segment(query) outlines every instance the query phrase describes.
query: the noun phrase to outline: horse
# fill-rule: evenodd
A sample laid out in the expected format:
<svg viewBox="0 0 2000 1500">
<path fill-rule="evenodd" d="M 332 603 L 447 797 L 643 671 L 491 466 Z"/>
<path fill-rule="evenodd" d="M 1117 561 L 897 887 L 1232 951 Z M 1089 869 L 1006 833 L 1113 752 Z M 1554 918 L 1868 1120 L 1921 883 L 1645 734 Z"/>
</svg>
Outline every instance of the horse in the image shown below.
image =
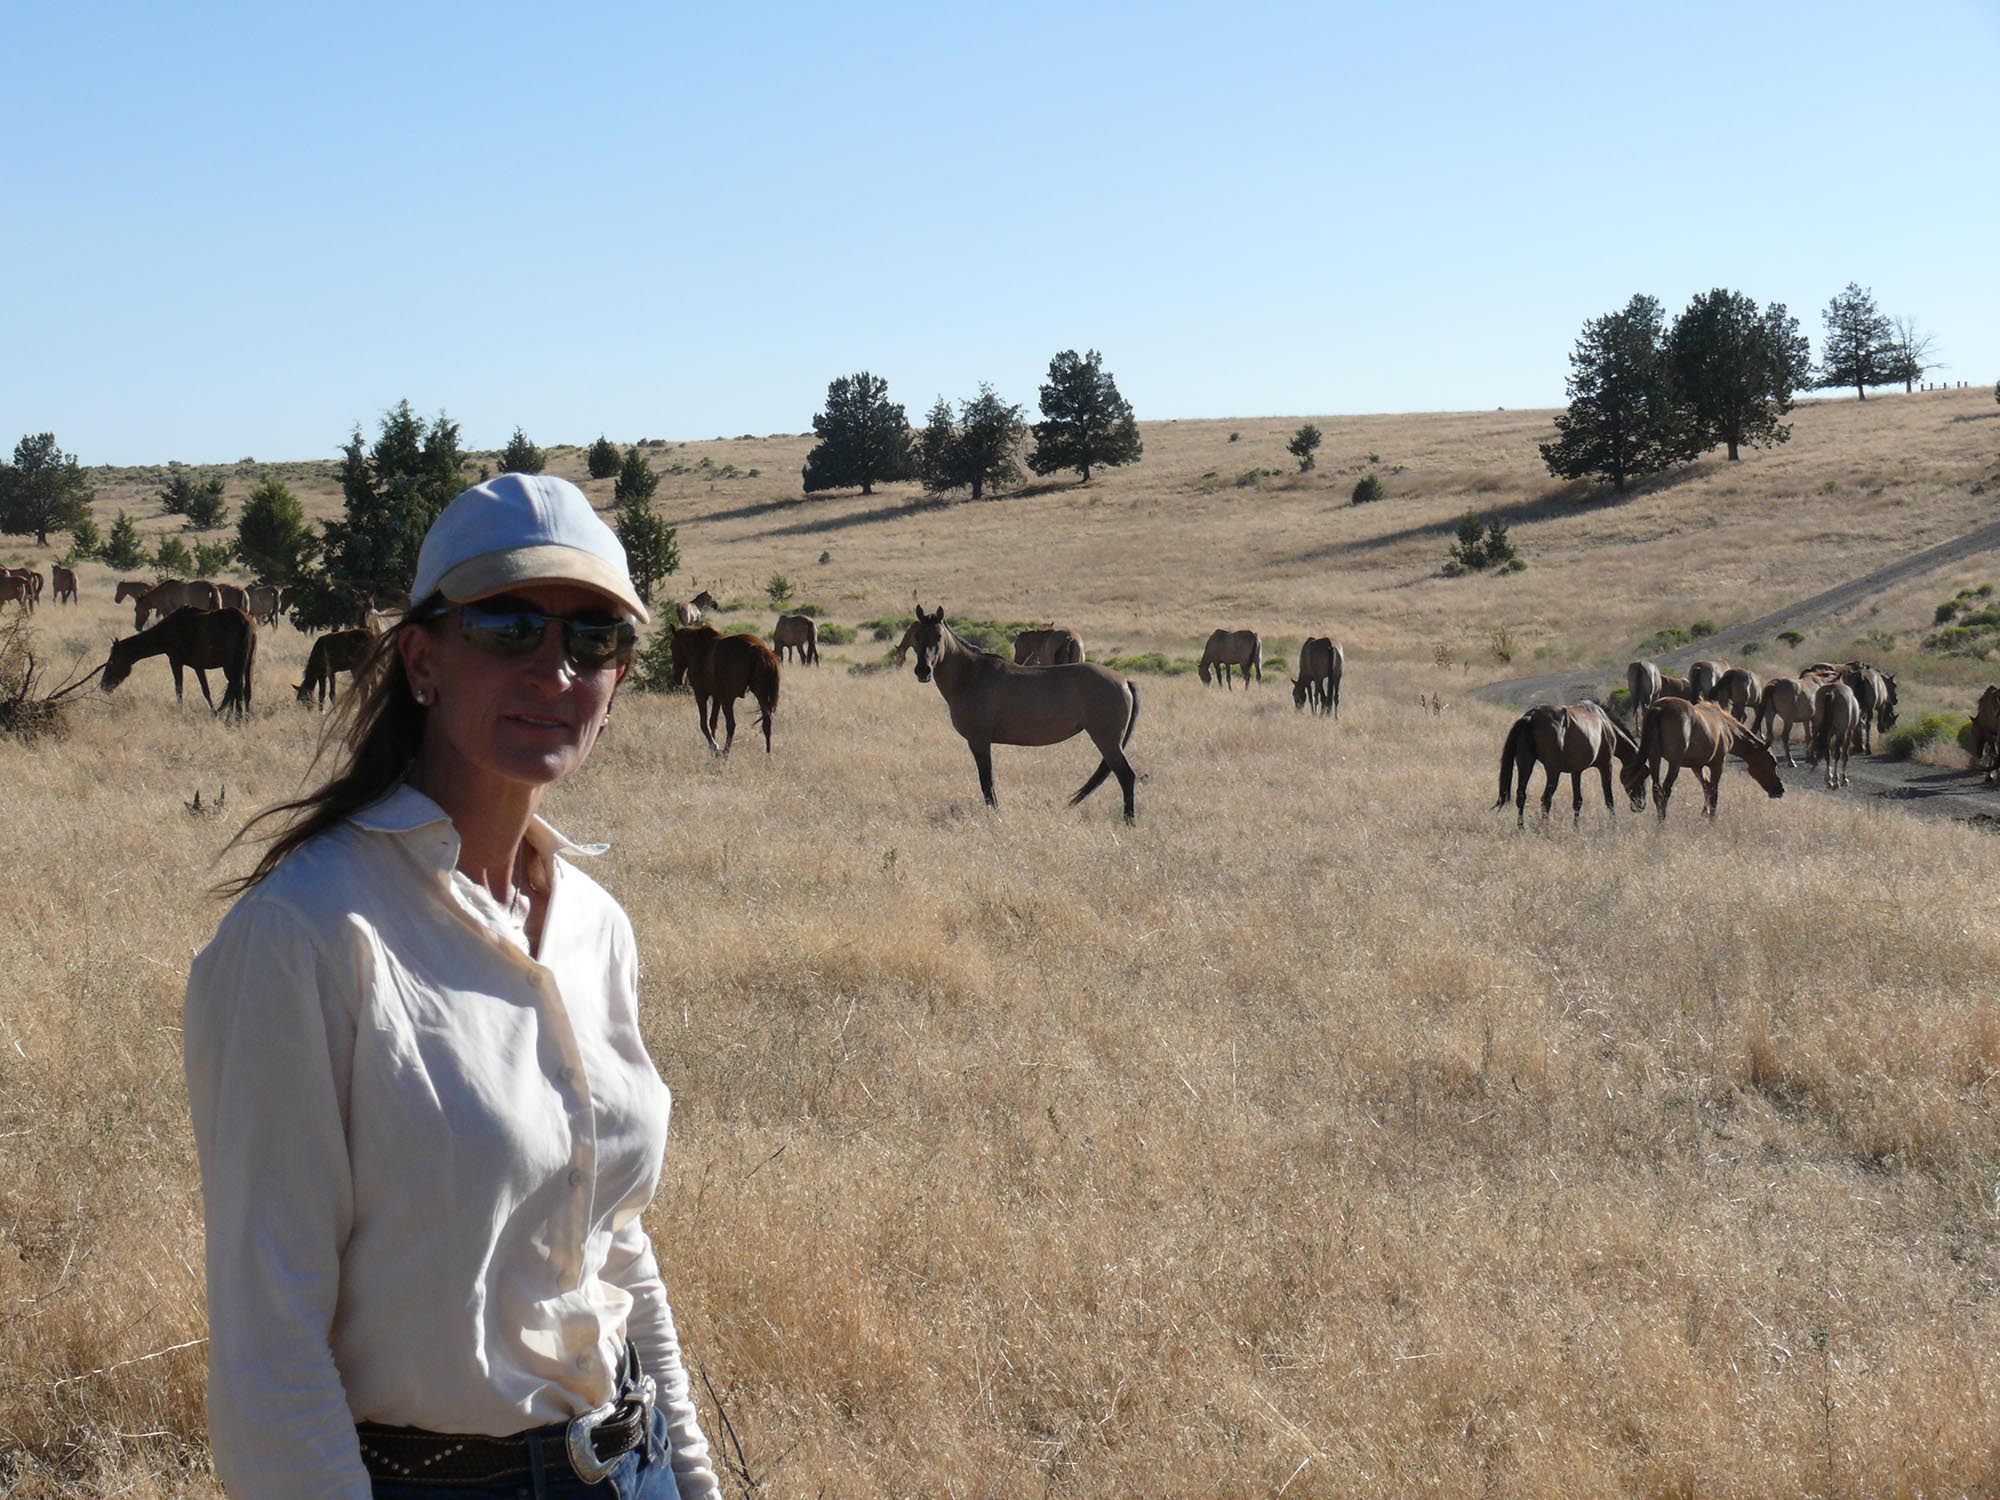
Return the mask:
<svg viewBox="0 0 2000 1500">
<path fill-rule="evenodd" d="M 127 579 L 120 581 L 116 587 L 113 603 L 122 603 L 128 600 L 137 600 L 155 585 L 149 580 Z"/>
<path fill-rule="evenodd" d="M 691 602 L 674 604 L 675 623 L 682 627 L 701 624 L 703 617 L 703 611 L 699 606 Z"/>
<path fill-rule="evenodd" d="M 765 643 L 753 635 L 720 635 L 713 627 L 702 625 L 675 630 L 671 639 L 671 686 L 691 685 L 695 697 L 700 726 L 712 750 L 727 755 L 736 729 L 734 704 L 746 691 L 755 696 L 768 755 L 771 751 L 772 722 L 780 692 L 780 661 Z M 721 747 L 716 746 L 714 731 L 718 716 L 726 720 L 727 735 Z"/>
<path fill-rule="evenodd" d="M 1633 724 L 1639 723 L 1650 704 L 1661 695 L 1662 679 L 1659 668 L 1650 661 L 1641 659 L 1629 662 L 1626 672 L 1628 699 L 1628 717 Z"/>
<path fill-rule="evenodd" d="M 1134 820 L 1136 775 L 1124 752 L 1135 730 L 1139 704 L 1136 685 L 1095 663 L 1068 663 L 1043 667 L 1019 666 L 999 655 L 967 646 L 945 625 L 942 605 L 928 615 L 920 604 L 908 638 L 917 655 L 914 674 L 919 682 L 934 681 L 948 708 L 951 723 L 972 750 L 985 804 L 996 807 L 991 754 L 994 744 L 1040 747 L 1062 743 L 1080 732 L 1088 735 L 1101 755 L 1097 767 L 1069 801 L 1075 807 L 1114 773 L 1122 790 L 1125 820 Z"/>
<path fill-rule="evenodd" d="M 316 692 L 319 707 L 337 698 L 336 673 L 357 674 L 366 662 L 378 636 L 364 628 L 352 628 L 322 635 L 315 640 L 310 652 L 303 680 L 294 690 L 300 704 L 312 703 Z"/>
<path fill-rule="evenodd" d="M 219 607 L 240 609 L 249 614 L 247 591 L 242 587 L 237 585 L 204 580 L 197 583 L 196 587 L 206 586 L 215 590 L 219 603 Z"/>
<path fill-rule="evenodd" d="M 362 615 L 362 628 L 367 629 L 371 634 L 380 635 L 392 630 L 402 617 L 402 611 L 394 609 L 380 610 L 370 607 L 364 607 Z"/>
<path fill-rule="evenodd" d="M 0 604 L 11 602 L 20 603 L 24 613 L 32 613 L 33 603 L 31 591 L 25 581 L 10 574 L 0 575 Z"/>
<path fill-rule="evenodd" d="M 1897 720 L 1896 706 L 1897 694 L 1895 679 L 1872 665 L 1861 661 L 1850 661 L 1843 666 L 1842 677 L 1851 686 L 1870 721 L 1863 731 L 1866 747 L 1872 754 L 1872 732 L 1878 729 L 1885 733 L 1894 727 Z"/>
<path fill-rule="evenodd" d="M 1255 631 L 1216 629 L 1208 639 L 1198 669 L 1200 680 L 1208 685 L 1213 670 L 1226 687 L 1233 688 L 1232 668 L 1241 669 L 1247 687 L 1253 670 L 1257 681 L 1262 682 L 1261 640 Z"/>
<path fill-rule="evenodd" d="M 207 610 L 184 606 L 171 611 L 161 622 L 128 638 L 113 641 L 100 681 L 101 690 L 108 694 L 127 678 L 135 661 L 165 653 L 173 673 L 177 703 L 183 701 L 183 667 L 193 668 L 206 702 L 217 715 L 230 711 L 239 722 L 250 711 L 257 628 L 247 614 L 238 610 Z M 220 706 L 215 704 L 206 681 L 205 668 L 221 667 L 228 686 Z"/>
<path fill-rule="evenodd" d="M 247 612 L 262 625 L 275 625 L 279 617 L 281 594 L 275 585 L 260 583 L 251 585 L 245 591 Z"/>
<path fill-rule="evenodd" d="M 812 617 L 801 614 L 779 615 L 771 640 L 781 661 L 786 659 L 786 651 L 792 651 L 798 661 L 817 665 L 820 661 L 817 623 Z"/>
<path fill-rule="evenodd" d="M 1690 679 L 1660 672 L 1658 687 L 1648 705 L 1662 697 L 1679 697 L 1691 702 L 1698 701 L 1693 691 Z"/>
<path fill-rule="evenodd" d="M 1615 755 L 1622 768 L 1630 768 L 1640 755 L 1639 740 L 1593 701 L 1560 706 L 1538 705 L 1523 713 L 1511 728 L 1501 753 L 1497 810 L 1512 797 L 1517 806 L 1517 827 L 1525 828 L 1525 807 L 1534 767 L 1538 762 L 1547 773 L 1540 811 L 1548 819 L 1561 776 L 1569 773 L 1573 782 L 1573 826 L 1579 825 L 1584 798 L 1581 776 L 1590 768 L 1599 771 L 1607 811 L 1615 815 L 1611 764 Z M 1643 779 L 1635 789 L 1627 788 L 1635 813 L 1646 808 Z M 1518 771 L 1518 794 L 1512 782 Z"/>
<path fill-rule="evenodd" d="M 78 603 L 79 599 L 77 580 L 74 570 L 59 564 L 53 564 L 51 568 L 52 583 L 56 602 Z"/>
<path fill-rule="evenodd" d="M 1043 666 L 1083 663 L 1086 658 L 1080 638 L 1074 630 L 1050 625 L 1022 632 L 1015 639 L 1013 645 L 1013 660 L 1016 665 L 1038 665 Z"/>
<path fill-rule="evenodd" d="M 1671 794 L 1682 767 L 1693 768 L 1704 792 L 1706 814 L 1713 819 L 1718 806 L 1720 777 L 1728 755 L 1740 758 L 1755 781 L 1774 799 L 1785 795 L 1768 742 L 1715 705 L 1671 696 L 1659 699 L 1649 708 L 1639 735 L 1640 754 L 1620 775 L 1625 790 L 1635 798 L 1650 775 L 1656 811 L 1664 823 Z"/>
<path fill-rule="evenodd" d="M 26 613 L 32 614 L 38 605 L 41 589 L 40 575 L 29 569 L 5 568 L 0 570 L 0 579 L 20 584 L 20 592 L 13 596 L 19 599 Z"/>
<path fill-rule="evenodd" d="M 1721 704 L 1735 717 L 1746 724 L 1751 723 L 1760 703 L 1763 687 L 1754 671 L 1741 667 L 1732 667 L 1722 674 L 1711 693 L 1710 700 Z"/>
<path fill-rule="evenodd" d="M 1299 656 L 1299 676 L 1291 679 L 1295 710 L 1302 710 L 1310 704 L 1316 713 L 1329 713 L 1337 719 L 1344 666 L 1344 652 L 1328 637 L 1311 637 L 1301 646 Z"/>
<path fill-rule="evenodd" d="M 1810 736 L 1814 713 L 1814 688 L 1797 677 L 1774 677 L 1764 684 L 1752 728 L 1768 739 L 1772 739 L 1772 726 L 1783 720 L 1783 743 L 1786 766 L 1796 766 L 1791 747 L 1791 734 L 1796 725 L 1805 725 Z"/>
<path fill-rule="evenodd" d="M 1826 784 L 1830 790 L 1847 785 L 1849 756 L 1856 740 L 1865 736 L 1866 721 L 1857 694 L 1846 680 L 1824 683 L 1816 692 L 1812 739 L 1809 764 L 1817 764 L 1824 757 L 1826 764 Z"/>
<path fill-rule="evenodd" d="M 135 629 L 144 630 L 149 615 L 157 613 L 163 617 L 184 606 L 212 611 L 221 607 L 214 584 L 199 581 L 193 582 L 171 580 L 152 586 L 138 596 L 135 602 Z"/>
<path fill-rule="evenodd" d="M 1688 683 L 1692 697 L 1690 701 L 1712 701 L 1716 684 L 1724 673 L 1729 670 L 1729 664 L 1718 659 L 1702 659 L 1691 664 L 1688 675 Z"/>
</svg>

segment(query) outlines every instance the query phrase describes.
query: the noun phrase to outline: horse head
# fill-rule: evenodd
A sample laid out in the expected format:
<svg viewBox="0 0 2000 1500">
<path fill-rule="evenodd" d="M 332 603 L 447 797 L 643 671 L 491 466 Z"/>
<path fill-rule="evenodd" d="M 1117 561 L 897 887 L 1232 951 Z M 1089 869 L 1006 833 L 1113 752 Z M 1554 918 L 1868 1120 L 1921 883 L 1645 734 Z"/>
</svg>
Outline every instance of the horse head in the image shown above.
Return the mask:
<svg viewBox="0 0 2000 1500">
<path fill-rule="evenodd" d="M 100 690 L 109 694 L 130 674 L 131 662 L 119 651 L 120 639 L 114 635 L 105 665 L 101 668 Z"/>
<path fill-rule="evenodd" d="M 1295 677 L 1289 679 L 1292 686 L 1292 694 L 1295 710 L 1304 711 L 1307 695 L 1307 688 L 1302 679 Z"/>
<path fill-rule="evenodd" d="M 931 680 L 935 666 L 943 651 L 944 621 L 945 612 L 940 604 L 933 613 L 927 613 L 919 603 L 916 608 L 916 618 L 907 638 L 917 657 L 914 674 L 918 681 L 927 683 Z"/>
</svg>

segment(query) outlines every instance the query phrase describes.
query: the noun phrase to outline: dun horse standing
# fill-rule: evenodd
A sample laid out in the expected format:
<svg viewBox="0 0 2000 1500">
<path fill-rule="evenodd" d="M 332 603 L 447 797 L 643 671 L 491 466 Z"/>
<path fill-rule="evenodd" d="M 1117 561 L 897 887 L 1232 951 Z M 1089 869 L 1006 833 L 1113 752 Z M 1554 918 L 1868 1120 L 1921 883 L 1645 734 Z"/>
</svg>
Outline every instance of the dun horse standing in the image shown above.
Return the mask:
<svg viewBox="0 0 2000 1500">
<path fill-rule="evenodd" d="M 818 665 L 820 661 L 817 623 L 811 616 L 803 614 L 787 614 L 778 616 L 771 641 L 780 661 L 785 660 L 787 651 L 792 652 L 799 663 Z"/>
<path fill-rule="evenodd" d="M 1075 663 L 1044 667 L 1019 667 L 999 655 L 967 646 L 945 625 L 942 605 L 928 615 L 920 605 L 906 640 L 916 653 L 915 677 L 921 682 L 934 681 L 947 705 L 952 725 L 966 740 L 974 758 L 985 803 L 997 807 L 990 751 L 997 744 L 1039 747 L 1064 742 L 1080 732 L 1088 735 L 1101 754 L 1098 766 L 1069 802 L 1074 807 L 1114 774 L 1119 779 L 1127 821 L 1134 818 L 1136 775 L 1124 752 L 1137 723 L 1138 696 L 1135 684 L 1094 663 Z"/>
<path fill-rule="evenodd" d="M 1549 816 L 1562 774 L 1571 775 L 1573 786 L 1573 824 L 1579 824 L 1584 800 L 1582 774 L 1593 769 L 1599 773 L 1607 812 L 1616 814 L 1611 772 L 1614 755 L 1625 775 L 1640 758 L 1640 741 L 1593 701 L 1559 706 L 1537 705 L 1520 716 L 1512 727 L 1501 751 L 1497 810 L 1512 797 L 1517 806 L 1517 827 L 1525 827 L 1525 808 L 1534 767 L 1539 763 L 1547 775 L 1540 810 L 1545 821 Z M 1644 778 L 1624 781 L 1635 813 L 1646 808 Z M 1518 793 L 1512 783 L 1518 773 Z"/>
<path fill-rule="evenodd" d="M 99 687 L 108 694 L 126 679 L 137 660 L 165 654 L 173 673 L 177 703 L 183 700 L 183 667 L 193 668 L 206 703 L 217 713 L 231 713 L 239 722 L 250 711 L 257 628 L 247 614 L 238 610 L 206 610 L 183 605 L 151 627 L 112 644 Z M 213 701 L 205 674 L 206 668 L 222 668 L 228 686 L 220 706 Z"/>
<path fill-rule="evenodd" d="M 1720 778 L 1727 756 L 1736 755 L 1772 799 L 1784 796 L 1784 788 L 1767 741 L 1715 704 L 1693 702 L 1677 697 L 1662 697 L 1647 711 L 1639 737 L 1640 753 L 1620 775 L 1626 791 L 1636 798 L 1650 775 L 1653 799 L 1660 819 L 1665 820 L 1669 798 L 1682 768 L 1693 769 L 1703 789 L 1707 816 L 1714 817 L 1718 803 Z"/>
<path fill-rule="evenodd" d="M 767 754 L 771 752 L 772 723 L 780 693 L 780 665 L 770 648 L 753 634 L 722 635 L 709 625 L 676 629 L 671 640 L 672 686 L 690 685 L 695 697 L 700 726 L 712 750 L 727 755 L 736 729 L 734 702 L 748 691 L 758 702 Z M 718 748 L 714 731 L 719 717 L 726 721 L 726 741 Z"/>
</svg>

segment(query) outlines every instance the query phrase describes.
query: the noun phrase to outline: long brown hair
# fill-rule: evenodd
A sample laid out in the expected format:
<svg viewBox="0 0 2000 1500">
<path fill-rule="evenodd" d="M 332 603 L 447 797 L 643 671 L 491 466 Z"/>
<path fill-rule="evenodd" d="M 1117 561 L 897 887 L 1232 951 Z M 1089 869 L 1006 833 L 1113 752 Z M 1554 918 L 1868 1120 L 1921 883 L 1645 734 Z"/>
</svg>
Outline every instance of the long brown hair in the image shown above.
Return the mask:
<svg viewBox="0 0 2000 1500">
<path fill-rule="evenodd" d="M 252 817 L 225 848 L 225 854 L 271 819 L 285 819 L 249 874 L 216 887 L 218 896 L 238 896 L 259 884 L 293 850 L 386 795 L 407 775 L 422 743 L 427 710 L 413 697 L 399 647 L 399 637 L 409 629 L 435 628 L 434 598 L 418 603 L 377 639 L 355 677 L 354 687 L 329 720 L 313 763 L 314 768 L 336 742 L 345 745 L 348 755 L 338 774 L 314 792 L 266 809 Z"/>
</svg>

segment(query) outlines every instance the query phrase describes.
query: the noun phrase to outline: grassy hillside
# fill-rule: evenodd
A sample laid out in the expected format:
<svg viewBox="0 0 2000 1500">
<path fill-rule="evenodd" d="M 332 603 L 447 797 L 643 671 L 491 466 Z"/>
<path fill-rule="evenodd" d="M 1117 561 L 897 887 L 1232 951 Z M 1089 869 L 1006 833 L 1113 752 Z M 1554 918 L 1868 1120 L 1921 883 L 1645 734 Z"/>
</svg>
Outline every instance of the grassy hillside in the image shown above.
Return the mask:
<svg viewBox="0 0 2000 1500">
<path fill-rule="evenodd" d="M 629 908 L 641 939 L 646 1035 L 677 1100 L 665 1181 L 650 1219 L 687 1342 L 770 1495 L 1956 1495 L 2000 1492 L 2000 1250 L 1995 1184 L 2000 845 L 1981 833 L 1827 795 L 1768 801 L 1732 770 L 1711 828 L 1684 789 L 1665 827 L 1624 811 L 1521 836 L 1491 804 L 1505 714 L 1466 699 L 1504 627 L 1516 664 L 1615 661 L 1661 625 L 1748 617 L 1988 518 L 2000 438 L 1988 392 L 1808 406 L 1791 445 L 1602 504 L 1551 491 L 1532 454 L 1547 413 L 1329 419 L 1318 472 L 1235 481 L 1277 467 L 1294 420 L 1152 424 L 1139 469 L 980 504 L 929 507 L 907 490 L 806 502 L 782 494 L 807 445 L 798 437 L 669 448 L 654 460 L 760 468 L 758 479 L 667 479 L 695 584 L 747 599 L 776 568 L 847 624 L 931 600 L 981 617 L 1063 619 L 1092 646 L 1187 652 L 1222 621 L 1289 638 L 1329 628 L 1350 650 L 1342 721 L 1298 717 L 1277 684 L 1227 695 L 1183 678 L 1140 677 L 1138 825 L 1118 824 L 1114 791 L 1064 809 L 1091 762 L 1081 744 L 996 756 L 1002 812 L 990 814 L 936 692 L 902 673 L 841 670 L 882 650 L 866 637 L 817 671 L 788 669 L 773 754 L 710 758 L 685 699 L 627 696 L 591 765 L 548 804 L 559 827 L 616 845 L 594 870 Z M 179 1000 L 189 958 L 222 911 L 203 891 L 235 824 L 306 776 L 318 720 L 288 701 L 307 643 L 287 627 L 265 633 L 256 718 L 240 733 L 173 706 L 164 665 L 146 662 L 115 695 L 81 694 L 67 739 L 0 743 L 0 1212 L 0 1489 L 22 1496 L 214 1496 L 203 1453 L 199 1202 L 180 1079 Z M 1955 590 L 2000 576 L 1999 559 L 1882 600 L 1803 643 L 1801 660 L 1882 630 L 1905 652 Z M 1529 570 L 1504 579 L 1438 577 L 1452 522 L 1468 505 L 1506 509 Z M 83 606 L 35 617 L 43 651 L 89 663 L 129 620 L 95 570 Z M 1950 697 L 1990 664 L 1922 657 L 1924 691 Z M 148 477 L 127 471 L 99 501 L 132 509 Z M 1356 509 L 1346 493 L 1373 466 L 1390 496 Z M 193 817 L 184 804 L 227 786 L 223 815 Z M 299 488 L 333 505 L 325 470 Z"/>
</svg>

